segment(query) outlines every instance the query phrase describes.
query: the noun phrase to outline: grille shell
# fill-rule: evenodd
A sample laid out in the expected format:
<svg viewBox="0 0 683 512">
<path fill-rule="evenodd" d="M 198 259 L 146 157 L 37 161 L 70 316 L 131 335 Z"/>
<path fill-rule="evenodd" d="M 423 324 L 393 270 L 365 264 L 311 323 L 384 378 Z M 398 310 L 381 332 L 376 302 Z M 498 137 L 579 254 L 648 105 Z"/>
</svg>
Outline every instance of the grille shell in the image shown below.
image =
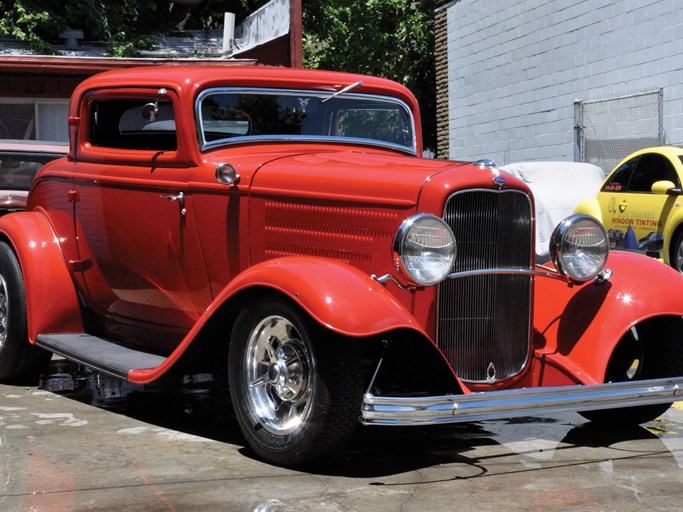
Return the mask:
<svg viewBox="0 0 683 512">
<path fill-rule="evenodd" d="M 533 226 L 531 201 L 527 194 L 519 191 L 482 189 L 455 193 L 448 198 L 444 211 L 444 219 L 452 229 L 457 243 L 457 255 L 452 272 L 483 271 L 481 274 L 450 278 L 439 284 L 437 342 L 460 379 L 476 383 L 492 383 L 515 376 L 525 368 L 530 352 L 531 310 L 533 291 L 533 277 L 523 274 L 485 273 L 491 269 L 531 269 L 533 262 Z"/>
</svg>

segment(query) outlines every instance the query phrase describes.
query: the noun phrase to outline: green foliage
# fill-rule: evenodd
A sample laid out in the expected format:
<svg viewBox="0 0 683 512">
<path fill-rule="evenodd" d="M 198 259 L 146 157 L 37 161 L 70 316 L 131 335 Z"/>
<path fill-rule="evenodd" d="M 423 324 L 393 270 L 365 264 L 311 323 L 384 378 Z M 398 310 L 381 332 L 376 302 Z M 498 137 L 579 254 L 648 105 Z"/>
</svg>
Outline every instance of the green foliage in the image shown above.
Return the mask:
<svg viewBox="0 0 683 512">
<path fill-rule="evenodd" d="M 127 58 L 131 57 L 135 57 L 139 55 L 140 50 L 145 49 L 151 49 L 153 45 L 150 38 L 145 36 L 129 39 L 128 35 L 124 32 L 119 32 L 111 38 L 109 49 L 109 54 L 113 57 Z"/>
<path fill-rule="evenodd" d="M 426 147 L 435 147 L 436 118 L 434 40 L 435 8 L 442 2 L 430 0 L 304 0 L 303 26 L 304 38 L 304 62 L 307 67 L 355 72 L 379 76 L 398 81 L 413 91 L 420 103 L 423 115 L 423 134 Z"/>
<path fill-rule="evenodd" d="M 304 63 L 306 67 L 347 71 L 376 75 L 398 81 L 413 91 L 419 100 L 423 116 L 423 136 L 427 147 L 435 147 L 435 125 L 434 10 L 444 0 L 303 0 Z M 0 35 L 11 36 L 28 43 L 36 54 L 54 54 L 51 43 L 59 42 L 59 33 L 66 29 L 82 29 L 86 40 L 106 44 L 112 57 L 133 57 L 150 46 L 150 35 L 167 34 L 186 29 L 213 29 L 222 27 L 224 12 L 235 12 L 238 20 L 265 4 L 269 0 L 203 0 L 194 5 L 175 3 L 170 0 L 73 0 L 58 2 L 51 0 L 14 0 L 10 7 L 0 11 Z"/>
<path fill-rule="evenodd" d="M 44 10 L 35 10 L 26 2 L 22 0 L 15 0 L 11 7 L 4 11 L 0 19 L 0 35 L 13 37 L 20 41 L 28 42 L 33 51 L 40 54 L 53 54 L 54 52 L 50 44 L 40 37 L 36 32 L 37 27 L 48 23 L 50 19 L 50 15 L 48 11 Z"/>
<path fill-rule="evenodd" d="M 11 36 L 30 44 L 33 51 L 38 54 L 55 54 L 51 44 L 59 41 L 59 32 L 68 29 L 82 29 L 86 40 L 106 44 L 112 56 L 123 57 L 136 56 L 140 50 L 151 47 L 149 36 L 155 34 L 168 34 L 180 29 L 212 29 L 222 26 L 224 12 L 235 12 L 240 18 L 264 4 L 268 0 L 203 0 L 197 4 L 182 4 L 167 0 L 72 0 L 61 2 L 50 0 L 14 0 L 13 6 L 0 12 L 0 35 Z"/>
</svg>

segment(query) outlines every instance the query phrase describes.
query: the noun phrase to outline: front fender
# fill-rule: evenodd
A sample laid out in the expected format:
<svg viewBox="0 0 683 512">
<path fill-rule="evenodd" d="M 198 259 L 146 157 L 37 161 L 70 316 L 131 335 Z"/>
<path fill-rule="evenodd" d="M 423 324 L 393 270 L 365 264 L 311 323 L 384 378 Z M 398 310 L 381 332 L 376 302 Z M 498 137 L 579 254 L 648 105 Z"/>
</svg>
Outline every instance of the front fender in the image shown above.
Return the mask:
<svg viewBox="0 0 683 512">
<path fill-rule="evenodd" d="M 270 288 L 286 295 L 302 307 L 312 318 L 329 329 L 342 335 L 354 337 L 365 337 L 401 328 L 412 329 L 428 337 L 423 328 L 406 308 L 381 284 L 356 268 L 347 264 L 322 258 L 295 256 L 268 260 L 251 267 L 236 277 L 217 297 L 213 304 L 218 307 L 240 292 L 249 288 L 258 287 Z"/>
<path fill-rule="evenodd" d="M 50 332 L 82 332 L 83 328 L 79 304 L 75 288 L 61 250 L 60 243 L 47 220 L 40 212 L 15 212 L 0 218 L 0 236 L 12 246 L 18 258 L 23 274 L 26 296 L 27 315 L 29 342 L 34 343 L 36 334 Z"/>
<path fill-rule="evenodd" d="M 403 328 L 421 333 L 426 341 L 430 339 L 422 327 L 399 301 L 378 282 L 350 265 L 322 258 L 293 256 L 269 260 L 255 265 L 242 272 L 221 291 L 179 345 L 163 364 L 151 370 L 134 370 L 129 375 L 129 381 L 139 383 L 148 383 L 158 378 L 172 367 L 185 352 L 209 321 L 218 312 L 224 308 L 239 307 L 241 293 L 256 289 L 269 289 L 282 293 L 298 304 L 316 321 L 330 330 L 349 337 L 365 337 Z"/>
<path fill-rule="evenodd" d="M 580 202 L 578 206 L 575 208 L 574 213 L 580 213 L 587 214 L 592 216 L 602 223 L 603 223 L 602 215 L 600 205 L 596 197 L 590 197 Z"/>
<path fill-rule="evenodd" d="M 662 263 L 642 255 L 621 251 L 612 251 L 605 266 L 613 271 L 612 276 L 607 282 L 597 285 L 592 282 L 579 286 L 570 287 L 560 281 L 545 279 L 538 279 L 536 289 L 535 320 L 537 355 L 546 360 L 564 369 L 585 384 L 602 383 L 608 361 L 616 345 L 629 329 L 645 320 L 659 316 L 683 316 L 683 276 Z"/>
</svg>

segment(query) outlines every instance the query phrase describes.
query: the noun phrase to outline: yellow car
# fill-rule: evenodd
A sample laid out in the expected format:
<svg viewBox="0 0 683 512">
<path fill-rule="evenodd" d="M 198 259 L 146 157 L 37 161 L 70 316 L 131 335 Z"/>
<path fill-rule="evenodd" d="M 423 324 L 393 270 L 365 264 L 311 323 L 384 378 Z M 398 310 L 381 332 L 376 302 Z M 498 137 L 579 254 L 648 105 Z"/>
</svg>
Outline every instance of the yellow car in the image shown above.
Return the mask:
<svg viewBox="0 0 683 512">
<path fill-rule="evenodd" d="M 619 163 L 606 179 L 597 195 L 580 203 L 574 213 L 587 213 L 600 220 L 608 231 L 611 247 L 617 249 L 637 250 L 662 260 L 683 274 L 683 208 L 681 204 L 683 169 L 683 147 L 666 146 L 649 148 L 634 152 Z"/>
</svg>

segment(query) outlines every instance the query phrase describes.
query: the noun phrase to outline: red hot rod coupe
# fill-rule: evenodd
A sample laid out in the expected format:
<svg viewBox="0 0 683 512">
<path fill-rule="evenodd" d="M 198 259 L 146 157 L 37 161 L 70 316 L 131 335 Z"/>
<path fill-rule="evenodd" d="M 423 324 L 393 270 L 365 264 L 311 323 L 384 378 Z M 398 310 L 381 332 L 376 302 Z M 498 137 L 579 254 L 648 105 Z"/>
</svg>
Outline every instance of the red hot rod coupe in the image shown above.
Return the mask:
<svg viewBox="0 0 683 512">
<path fill-rule="evenodd" d="M 357 425 L 429 425 L 575 410 L 595 421 L 648 422 L 679 398 L 683 380 L 683 276 L 651 259 L 626 252 L 609 253 L 605 228 L 589 215 L 573 215 L 559 224 L 550 241 L 551 264 L 535 264 L 533 197 L 525 184 L 485 161 L 471 163 L 423 159 L 419 110 L 413 94 L 394 82 L 371 77 L 310 70 L 179 66 L 115 70 L 87 79 L 74 91 L 69 112 L 70 145 L 67 157 L 46 164 L 33 182 L 26 211 L 0 217 L 0 378 L 7 382 L 36 378 L 53 352 L 93 369 L 139 384 L 198 371 L 226 377 L 236 417 L 248 445 L 263 459 L 282 465 L 304 465 L 342 447 Z"/>
</svg>

